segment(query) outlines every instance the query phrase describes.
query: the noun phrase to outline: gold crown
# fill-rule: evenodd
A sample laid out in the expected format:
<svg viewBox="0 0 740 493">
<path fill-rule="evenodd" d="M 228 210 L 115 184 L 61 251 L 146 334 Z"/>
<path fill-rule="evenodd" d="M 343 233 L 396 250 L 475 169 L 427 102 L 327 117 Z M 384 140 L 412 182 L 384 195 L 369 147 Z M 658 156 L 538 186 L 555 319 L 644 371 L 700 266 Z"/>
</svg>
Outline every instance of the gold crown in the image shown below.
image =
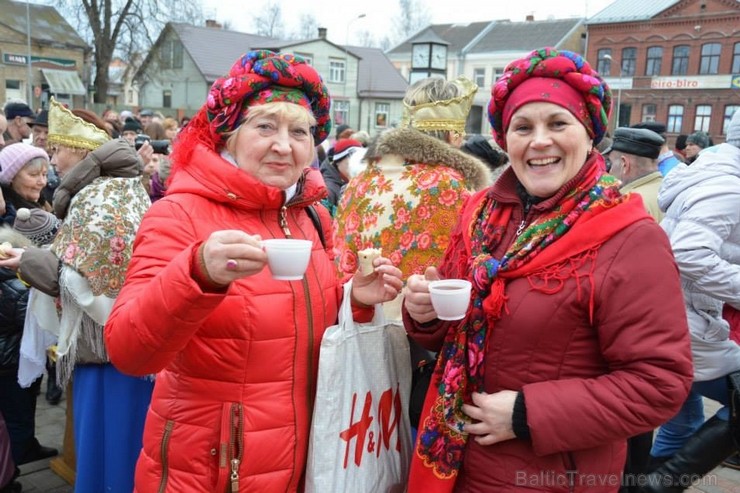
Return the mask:
<svg viewBox="0 0 740 493">
<path fill-rule="evenodd" d="M 418 104 L 413 106 L 404 102 L 404 111 L 401 122 L 401 127 L 411 127 L 421 131 L 453 131 L 463 134 L 465 130 L 465 123 L 473 102 L 473 98 L 478 89 L 477 85 L 465 77 L 459 77 L 452 82 L 459 86 L 463 90 L 463 95 L 450 99 Z"/>
<path fill-rule="evenodd" d="M 105 131 L 75 115 L 52 97 L 50 100 L 50 106 L 48 114 L 48 140 L 49 144 L 58 144 L 81 149 L 94 150 L 106 142 L 110 140 L 109 134 Z"/>
</svg>

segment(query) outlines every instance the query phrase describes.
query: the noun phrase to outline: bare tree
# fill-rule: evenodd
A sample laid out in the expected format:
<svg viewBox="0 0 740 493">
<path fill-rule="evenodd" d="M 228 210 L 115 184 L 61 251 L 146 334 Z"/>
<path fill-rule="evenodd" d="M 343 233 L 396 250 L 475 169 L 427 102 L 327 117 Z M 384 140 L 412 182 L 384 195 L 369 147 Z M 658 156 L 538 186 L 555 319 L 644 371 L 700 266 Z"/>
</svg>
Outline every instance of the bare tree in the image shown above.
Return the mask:
<svg viewBox="0 0 740 493">
<path fill-rule="evenodd" d="M 357 32 L 355 36 L 359 41 L 359 46 L 366 47 L 377 47 L 377 44 L 373 35 L 369 30 L 362 30 Z"/>
<path fill-rule="evenodd" d="M 400 16 L 396 18 L 394 22 L 395 28 L 395 33 L 399 41 L 406 39 L 431 23 L 431 17 L 428 11 L 421 6 L 418 0 L 399 0 Z"/>
<path fill-rule="evenodd" d="M 299 27 L 293 38 L 301 40 L 316 38 L 318 34 L 318 28 L 319 26 L 318 21 L 314 15 L 309 13 L 304 13 L 300 15 Z"/>
<path fill-rule="evenodd" d="M 271 2 L 264 6 L 260 14 L 259 14 L 254 18 L 253 23 L 257 26 L 256 30 L 258 35 L 276 38 L 283 38 L 284 34 L 283 26 L 285 25 L 282 16 L 282 11 L 279 3 Z"/>
<path fill-rule="evenodd" d="M 94 102 L 99 103 L 105 102 L 108 94 L 108 68 L 115 53 L 129 62 L 149 50 L 167 21 L 198 23 L 202 22 L 203 15 L 200 0 L 81 0 L 59 0 L 56 4 L 58 10 L 73 23 L 82 37 L 94 47 L 95 77 L 94 81 L 95 91 Z"/>
</svg>

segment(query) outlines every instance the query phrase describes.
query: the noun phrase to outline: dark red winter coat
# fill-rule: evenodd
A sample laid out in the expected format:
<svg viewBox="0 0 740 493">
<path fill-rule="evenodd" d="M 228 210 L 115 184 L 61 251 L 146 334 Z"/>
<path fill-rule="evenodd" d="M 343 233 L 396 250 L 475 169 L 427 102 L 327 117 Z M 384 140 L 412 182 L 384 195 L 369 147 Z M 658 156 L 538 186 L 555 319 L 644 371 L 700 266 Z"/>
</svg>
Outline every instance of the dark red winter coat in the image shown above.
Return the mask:
<svg viewBox="0 0 740 493">
<path fill-rule="evenodd" d="M 507 281 L 505 313 L 489 333 L 486 346 L 484 392 L 493 393 L 504 390 L 523 391 L 531 439 L 513 439 L 486 447 L 468 439 L 463 465 L 456 487 L 456 493 L 565 492 L 601 493 L 617 491 L 625 462 L 626 438 L 651 430 L 675 415 L 686 397 L 693 377 L 688 328 L 678 272 L 666 234 L 651 218 L 634 222 L 601 245 L 593 261 L 582 262 L 575 277 L 569 270 L 580 263 L 563 262 L 560 272 L 550 272 L 548 281 L 537 275 Z M 417 325 L 405 314 L 405 323 L 413 339 L 432 350 L 439 350 L 450 322 L 440 322 L 433 328 Z M 494 185 L 496 199 L 503 203 L 522 203 L 516 192 L 516 177 L 509 168 Z M 493 256 L 499 258 L 512 242 L 522 218 L 522 206 L 513 213 L 503 240 Z M 557 201 L 558 195 L 533 206 L 534 215 L 546 210 Z M 445 277 L 461 277 L 463 273 L 454 272 L 442 266 Z M 593 299 L 593 322 L 589 316 L 589 306 Z M 483 191 L 468 202 L 470 208 Z M 565 280 L 561 288 L 553 289 L 561 279 Z"/>
</svg>

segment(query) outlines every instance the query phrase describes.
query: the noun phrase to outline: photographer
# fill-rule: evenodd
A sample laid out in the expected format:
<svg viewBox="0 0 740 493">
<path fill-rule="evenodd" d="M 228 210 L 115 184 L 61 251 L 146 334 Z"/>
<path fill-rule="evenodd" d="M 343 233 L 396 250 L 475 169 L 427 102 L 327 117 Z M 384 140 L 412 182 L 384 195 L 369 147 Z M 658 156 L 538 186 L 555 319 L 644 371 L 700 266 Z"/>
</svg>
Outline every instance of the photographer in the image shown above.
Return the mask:
<svg viewBox="0 0 740 493">
<path fill-rule="evenodd" d="M 169 155 L 170 145 L 170 141 L 165 139 L 153 140 L 146 134 L 138 134 L 134 140 L 134 146 L 142 159 L 144 164 L 142 179 L 142 183 L 150 196 L 152 195 L 151 181 L 154 174 L 159 171 L 161 161 L 165 159 Z M 144 153 L 146 153 L 147 157 L 145 160 Z"/>
</svg>

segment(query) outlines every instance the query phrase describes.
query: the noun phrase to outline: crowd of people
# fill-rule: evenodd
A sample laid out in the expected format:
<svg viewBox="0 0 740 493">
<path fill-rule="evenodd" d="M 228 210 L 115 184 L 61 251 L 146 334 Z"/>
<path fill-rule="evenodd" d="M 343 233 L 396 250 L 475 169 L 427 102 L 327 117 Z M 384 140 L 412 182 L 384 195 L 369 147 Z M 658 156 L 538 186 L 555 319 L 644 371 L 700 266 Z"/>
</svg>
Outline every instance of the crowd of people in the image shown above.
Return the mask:
<svg viewBox="0 0 740 493">
<path fill-rule="evenodd" d="M 578 53 L 546 47 L 511 62 L 492 87 L 488 113 L 492 136 L 466 136 L 466 122 L 478 87 L 466 77 L 421 79 L 407 88 L 401 123 L 373 137 L 344 124 L 332 126 L 330 96 L 318 71 L 300 56 L 263 50 L 248 52 L 213 84 L 202 107 L 185 123 L 149 110 L 96 113 L 51 101 L 40 113 L 21 102 L 7 103 L 0 117 L 0 244 L 0 366 L 0 493 L 19 493 L 18 466 L 58 454 L 36 438 L 36 403 L 46 374 L 46 400 L 57 405 L 65 395 L 72 400 L 76 491 L 302 491 L 322 334 L 336 322 L 346 282 L 356 321 L 370 321 L 379 303 L 387 320 L 405 326 L 410 342 L 411 399 L 403 405 L 412 422 L 414 445 L 407 492 L 680 492 L 721 463 L 733 467 L 740 437 L 740 352 L 736 310 L 740 309 L 740 110 L 728 122 L 725 144 L 715 145 L 707 134 L 697 131 L 669 146 L 665 124 L 649 120 L 609 132 L 613 102 L 609 85 Z M 302 281 L 282 281 L 272 277 L 262 241 L 275 237 L 310 241 L 310 262 Z M 440 320 L 431 301 L 430 282 L 453 278 L 472 282 L 470 305 L 462 321 Z M 358 269 L 361 250 L 380 250 L 370 273 Z M 719 402 L 720 410 L 707 420 L 703 411 L 704 398 Z"/>
</svg>

